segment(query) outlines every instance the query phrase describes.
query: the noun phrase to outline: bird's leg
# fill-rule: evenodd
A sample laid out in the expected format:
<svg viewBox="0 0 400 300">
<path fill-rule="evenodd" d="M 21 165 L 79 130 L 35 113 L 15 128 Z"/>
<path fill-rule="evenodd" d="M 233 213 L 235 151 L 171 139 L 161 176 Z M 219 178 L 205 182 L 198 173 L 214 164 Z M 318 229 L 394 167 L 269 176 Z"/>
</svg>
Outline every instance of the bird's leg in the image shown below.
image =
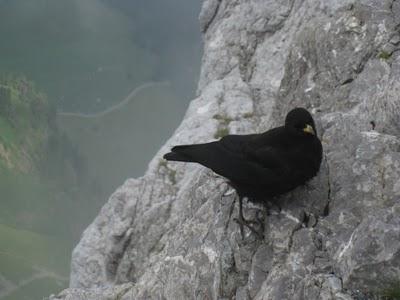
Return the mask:
<svg viewBox="0 0 400 300">
<path fill-rule="evenodd" d="M 242 206 L 243 202 L 243 199 L 240 195 L 239 198 L 239 217 L 234 219 L 239 225 L 242 238 L 243 240 L 244 236 L 244 231 L 243 226 L 245 226 L 251 230 L 254 233 L 261 239 L 263 239 L 263 233 L 262 229 L 258 230 L 251 225 L 249 224 L 255 224 L 260 225 L 260 223 L 256 221 L 248 220 L 246 220 L 243 216 L 243 210 Z"/>
<path fill-rule="evenodd" d="M 235 220 L 239 225 L 242 238 L 243 240 L 244 236 L 244 228 L 243 230 L 244 219 L 242 209 L 242 198 L 243 197 L 239 196 L 239 217 L 236 219 Z"/>
</svg>

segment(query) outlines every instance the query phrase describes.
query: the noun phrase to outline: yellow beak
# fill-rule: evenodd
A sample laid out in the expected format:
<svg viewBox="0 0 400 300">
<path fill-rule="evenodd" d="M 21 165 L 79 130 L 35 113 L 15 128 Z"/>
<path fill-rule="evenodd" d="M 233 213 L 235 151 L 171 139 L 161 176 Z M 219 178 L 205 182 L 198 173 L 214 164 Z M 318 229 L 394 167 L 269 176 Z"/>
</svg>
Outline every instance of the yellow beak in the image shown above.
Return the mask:
<svg viewBox="0 0 400 300">
<path fill-rule="evenodd" d="M 303 130 L 306 134 L 307 133 L 314 135 L 315 135 L 315 134 L 314 130 L 312 126 L 308 124 L 307 123 L 305 128 L 303 128 Z"/>
</svg>

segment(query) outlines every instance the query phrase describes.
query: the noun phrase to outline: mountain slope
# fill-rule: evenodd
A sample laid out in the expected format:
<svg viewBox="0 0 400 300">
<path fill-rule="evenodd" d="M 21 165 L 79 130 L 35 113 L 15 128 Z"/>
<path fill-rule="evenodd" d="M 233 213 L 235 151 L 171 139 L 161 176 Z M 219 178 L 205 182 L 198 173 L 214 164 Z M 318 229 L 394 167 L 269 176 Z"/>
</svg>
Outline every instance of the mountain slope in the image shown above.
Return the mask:
<svg viewBox="0 0 400 300">
<path fill-rule="evenodd" d="M 365 0 L 356 3 L 344 0 L 326 1 L 246 1 L 205 0 L 200 19 L 204 34 L 205 46 L 198 98 L 192 101 L 184 120 L 171 138 L 155 157 L 144 177 L 126 181 L 112 196 L 86 231 L 72 255 L 71 288 L 53 299 L 65 299 L 83 294 L 89 299 L 311 299 L 373 299 L 387 284 L 400 279 L 400 227 L 399 208 L 400 188 L 398 182 L 400 175 L 400 105 L 398 97 L 400 63 L 398 21 L 400 17 L 399 1 Z M 319 174 L 311 183 L 279 198 L 282 211 L 268 210 L 264 206 L 245 205 L 246 218 L 262 219 L 266 235 L 261 241 L 249 231 L 242 241 L 235 219 L 238 213 L 234 194 L 224 196 L 227 187 L 223 179 L 196 165 L 164 163 L 160 158 L 172 145 L 209 141 L 222 129 L 235 133 L 262 132 L 282 122 L 283 116 L 294 106 L 304 106 L 314 113 L 323 145 L 325 158 Z"/>
</svg>

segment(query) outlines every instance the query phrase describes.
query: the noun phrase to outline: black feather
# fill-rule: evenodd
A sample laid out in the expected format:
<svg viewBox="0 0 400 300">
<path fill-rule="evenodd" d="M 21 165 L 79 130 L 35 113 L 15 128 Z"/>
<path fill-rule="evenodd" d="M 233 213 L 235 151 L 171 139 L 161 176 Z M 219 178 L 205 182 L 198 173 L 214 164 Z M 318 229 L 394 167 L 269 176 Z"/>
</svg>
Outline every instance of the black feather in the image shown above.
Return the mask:
<svg viewBox="0 0 400 300">
<path fill-rule="evenodd" d="M 322 145 L 316 134 L 316 130 L 313 118 L 309 112 L 303 108 L 296 108 L 288 113 L 284 126 L 278 127 L 261 134 L 239 135 L 228 135 L 217 141 L 203 144 L 183 145 L 173 147 L 170 153 L 165 154 L 164 158 L 168 160 L 198 163 L 212 170 L 216 173 L 228 179 L 230 183 L 236 190 L 241 197 L 247 196 L 250 200 L 258 201 L 287 192 L 306 182 L 317 174 L 322 160 Z M 315 134 L 304 131 L 307 125 L 311 126 Z"/>
</svg>

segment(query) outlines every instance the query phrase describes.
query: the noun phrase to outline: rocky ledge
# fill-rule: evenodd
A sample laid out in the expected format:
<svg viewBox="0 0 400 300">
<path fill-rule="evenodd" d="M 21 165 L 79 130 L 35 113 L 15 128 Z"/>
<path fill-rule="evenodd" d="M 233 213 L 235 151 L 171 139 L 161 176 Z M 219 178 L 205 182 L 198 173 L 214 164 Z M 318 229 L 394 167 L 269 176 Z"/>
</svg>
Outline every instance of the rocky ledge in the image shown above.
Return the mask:
<svg viewBox="0 0 400 300">
<path fill-rule="evenodd" d="M 200 25 L 204 34 L 205 48 L 197 98 L 192 101 L 183 122 L 151 162 L 144 177 L 128 180 L 114 193 L 90 226 L 73 252 L 70 288 L 50 299 L 176 299 L 375 299 L 377 290 L 400 278 L 400 55 L 400 0 L 330 0 L 205 0 L 200 16 Z M 305 186 L 281 197 L 282 212 L 245 202 L 244 208 L 246 217 L 260 219 L 264 225 L 265 236 L 262 241 L 249 230 L 243 240 L 234 219 L 238 212 L 235 193 L 224 195 L 228 187 L 224 180 L 201 166 L 191 164 L 167 163 L 161 158 L 171 145 L 209 141 L 228 133 L 262 132 L 281 123 L 285 114 L 294 106 L 304 106 L 313 112 L 324 148 L 324 161 L 318 176 Z"/>
</svg>

